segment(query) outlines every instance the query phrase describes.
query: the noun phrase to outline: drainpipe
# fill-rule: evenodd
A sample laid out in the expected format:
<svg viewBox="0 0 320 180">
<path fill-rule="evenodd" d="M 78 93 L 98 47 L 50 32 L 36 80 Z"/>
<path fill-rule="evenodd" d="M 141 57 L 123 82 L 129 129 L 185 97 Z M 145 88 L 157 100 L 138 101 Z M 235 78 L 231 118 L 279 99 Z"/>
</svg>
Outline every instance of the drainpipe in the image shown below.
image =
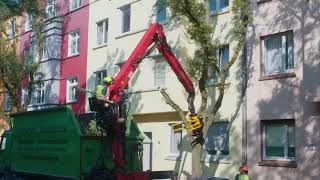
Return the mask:
<svg viewBox="0 0 320 180">
<path fill-rule="evenodd" d="M 242 79 L 242 92 L 240 93 L 244 93 L 242 95 L 242 162 L 243 164 L 247 164 L 247 90 L 248 78 L 248 74 L 247 69 L 248 71 L 247 65 L 248 67 L 247 60 L 247 44 L 245 44 L 243 50 L 243 59 L 242 66 L 243 70 Z"/>
</svg>

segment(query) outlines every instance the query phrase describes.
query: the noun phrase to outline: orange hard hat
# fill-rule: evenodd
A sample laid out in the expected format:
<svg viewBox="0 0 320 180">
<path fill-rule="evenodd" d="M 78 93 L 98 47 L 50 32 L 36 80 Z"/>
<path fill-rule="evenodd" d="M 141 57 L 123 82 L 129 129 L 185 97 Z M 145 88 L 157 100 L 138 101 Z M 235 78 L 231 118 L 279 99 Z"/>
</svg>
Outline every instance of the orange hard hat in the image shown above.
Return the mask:
<svg viewBox="0 0 320 180">
<path fill-rule="evenodd" d="M 240 169 L 241 172 L 248 173 L 248 169 L 247 165 L 242 165 Z"/>
</svg>

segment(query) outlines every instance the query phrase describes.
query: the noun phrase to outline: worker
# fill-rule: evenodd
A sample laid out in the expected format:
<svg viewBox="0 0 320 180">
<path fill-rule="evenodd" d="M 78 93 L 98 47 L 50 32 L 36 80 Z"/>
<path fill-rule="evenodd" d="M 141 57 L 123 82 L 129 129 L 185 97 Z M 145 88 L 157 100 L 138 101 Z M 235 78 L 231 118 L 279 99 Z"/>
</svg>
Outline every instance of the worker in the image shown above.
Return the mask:
<svg viewBox="0 0 320 180">
<path fill-rule="evenodd" d="M 95 94 L 95 96 L 98 100 L 103 101 L 106 103 L 106 108 L 108 105 L 109 104 L 113 104 L 113 101 L 111 100 L 109 100 L 109 96 L 108 87 L 113 84 L 113 78 L 109 76 L 108 76 L 104 78 L 103 79 L 103 85 L 100 84 L 96 86 L 94 96 Z"/>
<path fill-rule="evenodd" d="M 240 173 L 236 175 L 235 180 L 250 180 L 250 177 L 248 175 L 248 168 L 246 164 L 243 164 L 239 169 Z"/>
</svg>

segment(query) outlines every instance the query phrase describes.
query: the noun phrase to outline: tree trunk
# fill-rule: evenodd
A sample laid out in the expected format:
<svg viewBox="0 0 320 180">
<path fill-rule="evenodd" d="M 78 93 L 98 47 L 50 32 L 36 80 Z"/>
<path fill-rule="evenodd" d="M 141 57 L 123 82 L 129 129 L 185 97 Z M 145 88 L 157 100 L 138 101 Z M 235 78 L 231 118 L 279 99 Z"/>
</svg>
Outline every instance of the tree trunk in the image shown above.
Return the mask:
<svg viewBox="0 0 320 180">
<path fill-rule="evenodd" d="M 192 180 L 201 180 L 201 173 L 202 175 L 201 166 L 201 159 L 202 145 L 200 144 L 196 144 L 192 149 Z"/>
</svg>

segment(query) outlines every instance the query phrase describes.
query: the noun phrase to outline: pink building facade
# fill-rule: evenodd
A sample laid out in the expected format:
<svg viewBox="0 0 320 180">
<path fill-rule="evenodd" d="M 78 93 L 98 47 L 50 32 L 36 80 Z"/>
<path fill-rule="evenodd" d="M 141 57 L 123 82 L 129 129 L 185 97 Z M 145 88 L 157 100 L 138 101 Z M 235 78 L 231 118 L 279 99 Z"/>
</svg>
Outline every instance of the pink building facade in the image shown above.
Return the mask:
<svg viewBox="0 0 320 180">
<path fill-rule="evenodd" d="M 247 161 L 249 168 L 249 173 L 252 179 L 261 180 L 315 180 L 320 178 L 320 136 L 319 132 L 320 126 L 320 49 L 320 12 L 320 1 L 290 0 L 265 0 L 263 1 L 254 1 L 253 14 L 253 24 L 249 29 L 249 38 L 247 44 L 248 84 L 246 102 L 246 135 L 247 139 L 246 143 Z"/>
<path fill-rule="evenodd" d="M 71 105 L 75 114 L 83 114 L 85 111 L 85 101 L 86 95 L 83 93 L 79 93 L 78 88 L 85 88 L 86 86 L 87 50 L 89 9 L 88 2 L 90 0 L 72 0 L 68 1 L 62 0 L 47 0 L 45 7 L 49 19 L 43 31 L 44 40 L 43 45 L 44 49 L 40 66 L 38 71 L 44 73 L 43 82 L 36 89 L 32 96 L 32 99 L 28 109 L 32 110 L 53 107 L 66 104 Z M 30 52 L 34 58 L 37 57 L 37 53 L 34 41 L 34 35 L 28 23 L 28 15 L 24 14 L 21 33 L 20 53 Z M 23 88 L 22 90 L 21 97 L 23 103 L 26 92 Z"/>
</svg>

